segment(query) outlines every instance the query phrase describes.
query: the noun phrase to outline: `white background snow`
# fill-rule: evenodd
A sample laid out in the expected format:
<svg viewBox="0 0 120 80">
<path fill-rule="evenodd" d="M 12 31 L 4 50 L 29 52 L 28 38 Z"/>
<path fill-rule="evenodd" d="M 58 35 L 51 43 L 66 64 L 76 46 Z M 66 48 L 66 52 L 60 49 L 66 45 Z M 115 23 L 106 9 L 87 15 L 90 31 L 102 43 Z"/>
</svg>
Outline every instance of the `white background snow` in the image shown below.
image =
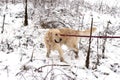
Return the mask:
<svg viewBox="0 0 120 80">
<path fill-rule="evenodd" d="M 53 51 L 50 56 L 50 58 L 46 58 L 46 49 L 45 47 L 43 38 L 48 29 L 44 29 L 39 25 L 38 27 L 38 23 L 37 20 L 39 20 L 39 16 L 44 17 L 46 18 L 46 14 L 45 16 L 43 11 L 43 13 L 39 13 L 39 10 L 33 8 L 33 6 L 32 2 L 29 2 L 28 8 L 29 24 L 28 26 L 23 26 L 24 18 L 24 7 L 25 7 L 23 3 L 15 3 L 17 4 L 8 3 L 7 6 L 9 8 L 5 9 L 7 4 L 0 2 L 0 33 L 2 29 L 3 17 L 4 13 L 6 15 L 5 18 L 4 32 L 0 34 L 0 80 L 120 80 L 120 38 L 116 39 L 107 39 L 105 54 L 105 58 L 100 58 L 99 64 L 96 69 L 92 69 L 95 67 L 95 63 L 97 59 L 97 54 L 102 55 L 101 47 L 103 39 L 95 39 L 97 38 L 92 39 L 92 43 L 91 50 L 92 48 L 90 59 L 90 67 L 88 70 L 85 66 L 85 63 L 87 52 L 85 51 L 88 47 L 88 39 L 84 38 L 82 39 L 82 43 L 81 47 L 79 51 L 79 58 L 77 59 L 74 58 L 74 53 L 65 46 L 62 47 L 64 51 L 64 58 L 67 63 L 61 62 L 60 63 L 59 56 L 59 55 L 57 51 Z M 99 12 L 86 9 L 85 10 L 83 6 L 79 11 L 83 16 L 84 14 L 84 29 L 90 27 L 91 21 L 91 15 L 93 15 L 94 23 L 94 25 L 97 29 L 97 31 L 92 34 L 98 36 L 100 31 L 102 34 L 107 25 L 107 21 L 109 21 L 110 20 L 112 24 L 109 25 L 110 29 L 110 34 L 107 35 L 114 36 L 120 36 L 120 17 L 119 15 L 115 15 L 107 14 Z M 64 7 L 58 6 L 52 11 L 59 14 L 55 16 L 59 17 L 68 23 L 70 23 L 75 27 L 71 27 L 77 30 L 80 25 L 79 19 L 78 15 L 75 14 L 74 10 L 69 10 L 73 16 L 67 15 L 67 12 L 63 17 L 63 14 L 60 14 L 59 9 L 66 8 Z M 103 2 L 104 3 L 109 5 L 110 6 L 116 6 L 116 4 L 119 8 L 120 6 L 119 0 L 110 0 L 109 4 L 108 0 L 102 0 Z M 96 3 L 100 0 L 85 0 L 85 1 L 90 3 L 91 4 Z M 36 12 L 33 18 L 31 15 L 32 11 L 36 11 Z M 30 61 L 32 54 L 33 52 L 33 60 L 32 62 Z M 52 20 L 54 19 L 50 17 L 50 19 L 48 18 L 46 19 Z M 57 64 L 54 66 L 49 66 L 53 64 Z M 96 44 L 98 40 L 99 44 Z M 97 48 L 97 45 L 99 45 L 99 48 Z M 71 2 L 74 0 L 70 0 Z M 39 70 L 37 69 L 40 68 Z"/>
</svg>

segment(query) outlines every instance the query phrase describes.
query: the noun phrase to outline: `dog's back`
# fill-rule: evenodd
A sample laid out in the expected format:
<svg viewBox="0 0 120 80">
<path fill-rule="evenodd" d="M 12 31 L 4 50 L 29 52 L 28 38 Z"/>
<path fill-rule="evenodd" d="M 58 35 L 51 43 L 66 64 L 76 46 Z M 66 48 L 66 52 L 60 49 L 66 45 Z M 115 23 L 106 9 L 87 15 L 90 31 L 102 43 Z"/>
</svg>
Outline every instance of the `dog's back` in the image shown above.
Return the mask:
<svg viewBox="0 0 120 80">
<path fill-rule="evenodd" d="M 67 36 L 62 36 L 62 39 L 61 44 L 64 44 L 68 46 L 69 47 L 73 47 L 74 43 L 76 46 L 77 42 L 78 44 L 79 38 L 74 36 L 75 37 Z M 67 28 L 61 28 L 63 29 L 59 29 L 61 34 L 70 35 L 79 35 L 79 31 Z"/>
<path fill-rule="evenodd" d="M 87 36 L 88 35 L 89 37 L 91 29 L 86 29 L 88 30 L 80 31 L 79 30 L 79 35 L 86 35 Z M 94 26 L 92 29 L 92 33 L 96 31 L 96 28 Z"/>
</svg>

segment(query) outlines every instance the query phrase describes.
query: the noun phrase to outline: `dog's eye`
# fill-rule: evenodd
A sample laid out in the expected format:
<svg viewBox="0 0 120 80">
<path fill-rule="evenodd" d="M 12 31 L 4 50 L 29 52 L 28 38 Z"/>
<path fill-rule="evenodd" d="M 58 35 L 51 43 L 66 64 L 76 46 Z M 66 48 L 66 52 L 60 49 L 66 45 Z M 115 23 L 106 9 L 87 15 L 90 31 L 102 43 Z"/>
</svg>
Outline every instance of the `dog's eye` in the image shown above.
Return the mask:
<svg viewBox="0 0 120 80">
<path fill-rule="evenodd" d="M 58 36 L 58 34 L 54 34 L 57 36 Z"/>
</svg>

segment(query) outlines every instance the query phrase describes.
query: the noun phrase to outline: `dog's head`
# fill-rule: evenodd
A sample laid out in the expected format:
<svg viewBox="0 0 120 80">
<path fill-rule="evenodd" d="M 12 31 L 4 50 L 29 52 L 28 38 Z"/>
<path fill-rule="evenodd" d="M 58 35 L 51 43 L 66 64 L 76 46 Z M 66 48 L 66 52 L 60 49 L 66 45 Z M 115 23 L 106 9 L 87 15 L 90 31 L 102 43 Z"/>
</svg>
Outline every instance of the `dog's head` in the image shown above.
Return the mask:
<svg viewBox="0 0 120 80">
<path fill-rule="evenodd" d="M 52 41 L 56 43 L 60 43 L 62 40 L 61 36 L 60 35 L 60 31 L 58 29 L 55 29 L 51 30 L 49 34 L 51 35 Z"/>
</svg>

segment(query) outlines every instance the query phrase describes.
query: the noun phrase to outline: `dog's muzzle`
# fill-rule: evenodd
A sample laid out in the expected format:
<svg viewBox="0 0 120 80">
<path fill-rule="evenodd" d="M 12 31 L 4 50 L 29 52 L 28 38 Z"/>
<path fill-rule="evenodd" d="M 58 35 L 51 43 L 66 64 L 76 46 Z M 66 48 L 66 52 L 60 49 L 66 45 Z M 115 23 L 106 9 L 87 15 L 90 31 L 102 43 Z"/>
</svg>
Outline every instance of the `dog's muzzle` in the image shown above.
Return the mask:
<svg viewBox="0 0 120 80">
<path fill-rule="evenodd" d="M 59 41 L 55 40 L 54 39 L 55 43 L 60 43 L 62 40 L 60 37 Z"/>
</svg>

